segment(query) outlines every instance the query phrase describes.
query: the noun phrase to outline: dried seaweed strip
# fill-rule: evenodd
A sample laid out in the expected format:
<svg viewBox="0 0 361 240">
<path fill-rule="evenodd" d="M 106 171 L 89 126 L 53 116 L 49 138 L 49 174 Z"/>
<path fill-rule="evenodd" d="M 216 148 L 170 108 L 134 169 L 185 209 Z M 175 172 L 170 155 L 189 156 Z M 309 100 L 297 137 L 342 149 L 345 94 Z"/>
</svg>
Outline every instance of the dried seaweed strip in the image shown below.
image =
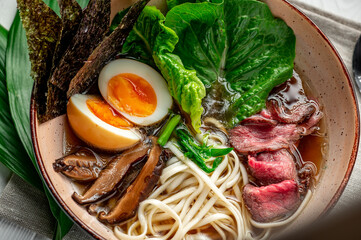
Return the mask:
<svg viewBox="0 0 361 240">
<path fill-rule="evenodd" d="M 42 119 L 43 122 L 47 121 L 61 115 L 66 113 L 66 105 L 67 103 L 66 92 L 60 89 L 56 86 L 51 83 L 52 82 L 48 82 L 48 89 L 47 100 L 46 113 Z"/>
<path fill-rule="evenodd" d="M 60 36 L 58 40 L 53 59 L 52 69 L 51 74 L 53 73 L 58 65 L 61 58 L 64 54 L 75 35 L 79 27 L 82 17 L 82 9 L 78 3 L 74 0 L 58 0 L 59 4 L 62 23 L 62 27 Z M 66 112 L 66 92 L 57 87 L 48 80 L 48 91 L 47 98 L 46 111 L 45 115 L 42 120 L 46 121 L 61 115 Z"/>
<path fill-rule="evenodd" d="M 88 5 L 84 10 L 83 17 L 78 30 L 67 50 L 61 59 L 50 80 L 52 84 L 58 87 L 64 91 L 67 91 L 70 81 L 84 64 L 84 63 L 95 48 L 104 38 L 108 30 L 110 21 L 110 0 L 91 0 Z"/>
<path fill-rule="evenodd" d="M 116 54 L 120 52 L 124 43 L 126 39 L 133 27 L 140 14 L 149 0 L 140 0 L 133 5 L 129 11 L 124 17 L 118 27 L 106 38 L 99 45 L 90 56 L 84 65 L 70 82 L 69 89 L 67 93 L 68 98 L 77 93 L 85 92 L 96 80 L 101 70 L 107 62 L 116 56 Z"/>
<path fill-rule="evenodd" d="M 71 42 L 77 31 L 82 18 L 82 9 L 76 0 L 58 0 L 59 4 L 62 24 L 61 34 L 54 54 L 53 63 L 53 67 L 57 66 L 61 57 L 63 56 L 66 50 Z"/>
<path fill-rule="evenodd" d="M 26 34 L 32 71 L 32 77 L 35 82 L 35 95 L 38 109 L 39 119 L 41 121 L 45 112 L 45 108 L 47 88 L 47 81 L 49 78 L 52 65 L 52 60 L 55 47 L 58 40 L 61 29 L 61 19 L 41 0 L 17 0 L 19 11 L 20 9 L 20 15 Z"/>
</svg>

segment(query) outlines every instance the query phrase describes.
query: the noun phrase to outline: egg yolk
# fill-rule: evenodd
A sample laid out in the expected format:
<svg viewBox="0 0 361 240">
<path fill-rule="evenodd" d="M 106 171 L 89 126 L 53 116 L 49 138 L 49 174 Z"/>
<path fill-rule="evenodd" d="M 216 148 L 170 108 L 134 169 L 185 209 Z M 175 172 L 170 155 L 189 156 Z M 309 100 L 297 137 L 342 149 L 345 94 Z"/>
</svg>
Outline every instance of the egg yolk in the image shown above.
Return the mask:
<svg viewBox="0 0 361 240">
<path fill-rule="evenodd" d="M 110 105 L 103 100 L 101 99 L 93 98 L 95 99 L 89 99 L 85 102 L 92 113 L 103 121 L 115 127 L 120 128 L 124 128 L 133 127 L 131 126 L 133 125 L 120 115 L 115 112 Z"/>
<path fill-rule="evenodd" d="M 108 99 L 114 107 L 120 111 L 136 117 L 145 117 L 151 115 L 155 111 L 157 104 L 157 98 L 154 90 L 152 86 L 146 80 L 139 76 L 135 74 L 129 73 L 122 73 L 110 79 L 108 83 Z"/>
</svg>

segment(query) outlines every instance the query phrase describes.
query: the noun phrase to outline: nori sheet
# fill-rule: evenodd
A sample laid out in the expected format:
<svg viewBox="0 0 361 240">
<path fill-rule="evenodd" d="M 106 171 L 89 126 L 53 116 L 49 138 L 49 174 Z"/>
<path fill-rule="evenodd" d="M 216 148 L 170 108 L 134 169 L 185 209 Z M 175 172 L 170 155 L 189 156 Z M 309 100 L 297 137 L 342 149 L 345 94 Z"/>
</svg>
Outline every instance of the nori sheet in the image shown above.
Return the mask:
<svg viewBox="0 0 361 240">
<path fill-rule="evenodd" d="M 76 0 L 59 0 L 58 3 L 59 3 L 62 25 L 61 34 L 59 39 L 57 45 L 54 55 L 53 62 L 53 66 L 57 66 L 61 58 L 64 54 L 76 33 L 79 27 L 79 25 L 82 19 L 82 9 Z"/>
<path fill-rule="evenodd" d="M 102 41 L 89 57 L 83 67 L 82 67 L 71 81 L 69 87 L 67 94 L 68 98 L 77 93 L 81 93 L 89 89 L 94 83 L 96 81 L 101 70 L 106 64 L 110 60 L 114 58 L 121 50 L 124 43 L 126 39 L 133 27 L 140 14 L 149 0 L 140 0 L 135 3 L 124 17 L 118 27 L 106 38 Z"/>
<path fill-rule="evenodd" d="M 51 74 L 53 73 L 58 65 L 61 58 L 64 54 L 75 35 L 79 27 L 80 23 L 82 19 L 82 9 L 78 3 L 74 0 L 58 0 L 59 4 L 62 23 L 62 27 L 60 36 L 58 40 L 56 48 L 54 54 Z M 42 120 L 45 121 L 49 120 L 65 113 L 66 111 L 66 91 L 61 90 L 49 81 L 48 82 L 48 91 L 47 96 L 46 111 L 45 115 Z"/>
<path fill-rule="evenodd" d="M 110 20 L 110 0 L 91 0 L 88 5 L 84 10 L 83 17 L 78 30 L 72 41 L 61 59 L 50 80 L 52 84 L 58 87 L 63 91 L 67 91 L 70 81 L 82 67 L 91 53 L 104 38 L 109 28 Z"/>
<path fill-rule="evenodd" d="M 26 32 L 27 41 L 29 50 L 29 56 L 31 63 L 32 72 L 31 75 L 35 82 L 35 95 L 37 106 L 39 119 L 41 122 L 45 111 L 47 88 L 47 82 L 49 78 L 52 65 L 53 54 L 61 31 L 61 19 L 41 0 L 17 0 L 19 10 L 23 26 Z"/>
</svg>

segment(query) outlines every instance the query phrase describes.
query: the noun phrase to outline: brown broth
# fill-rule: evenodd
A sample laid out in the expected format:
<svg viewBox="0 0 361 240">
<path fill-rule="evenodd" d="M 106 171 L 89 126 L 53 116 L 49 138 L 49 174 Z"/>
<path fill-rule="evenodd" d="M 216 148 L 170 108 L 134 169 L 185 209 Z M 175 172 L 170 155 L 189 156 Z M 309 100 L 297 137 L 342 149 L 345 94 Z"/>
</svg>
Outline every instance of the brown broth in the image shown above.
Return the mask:
<svg viewBox="0 0 361 240">
<path fill-rule="evenodd" d="M 325 145 L 325 141 L 324 137 L 322 137 L 315 135 L 308 135 L 310 136 L 305 136 L 300 142 L 298 148 L 304 162 L 304 163 L 311 162 L 316 166 L 317 170 L 316 175 L 318 174 L 323 162 L 324 158 L 322 151 L 322 149 Z"/>
</svg>

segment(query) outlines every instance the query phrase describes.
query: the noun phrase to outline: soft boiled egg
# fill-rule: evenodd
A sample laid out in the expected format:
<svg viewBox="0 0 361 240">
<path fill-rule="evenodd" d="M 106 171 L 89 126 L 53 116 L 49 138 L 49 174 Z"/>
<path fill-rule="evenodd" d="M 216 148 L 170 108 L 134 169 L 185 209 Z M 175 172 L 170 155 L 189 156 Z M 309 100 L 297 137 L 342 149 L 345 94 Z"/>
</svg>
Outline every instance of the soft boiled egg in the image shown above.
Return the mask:
<svg viewBox="0 0 361 240">
<path fill-rule="evenodd" d="M 163 77 L 155 70 L 146 64 L 130 59 L 119 59 L 111 62 L 104 67 L 99 75 L 98 84 L 100 92 L 103 97 L 108 103 L 128 120 L 138 125 L 147 126 L 161 121 L 167 114 L 172 105 L 172 98 L 169 93 L 167 85 Z"/>
<path fill-rule="evenodd" d="M 136 129 L 132 128 L 133 124 L 117 113 L 99 96 L 76 94 L 71 97 L 67 106 L 67 114 L 70 125 L 73 130 L 78 137 L 88 144 L 97 148 L 108 151 L 119 151 L 131 147 L 141 140 L 141 134 Z"/>
</svg>

